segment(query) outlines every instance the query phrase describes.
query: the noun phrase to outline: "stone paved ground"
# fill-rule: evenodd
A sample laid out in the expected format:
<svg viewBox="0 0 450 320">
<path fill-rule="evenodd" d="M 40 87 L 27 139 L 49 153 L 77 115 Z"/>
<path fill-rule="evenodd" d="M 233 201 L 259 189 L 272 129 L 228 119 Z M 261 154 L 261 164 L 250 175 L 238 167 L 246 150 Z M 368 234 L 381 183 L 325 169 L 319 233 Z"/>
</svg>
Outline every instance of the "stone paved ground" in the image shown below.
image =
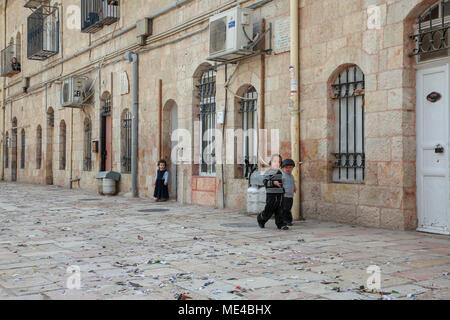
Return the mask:
<svg viewBox="0 0 450 320">
<path fill-rule="evenodd" d="M 183 293 L 195 299 L 380 299 L 382 293 L 370 294 L 358 289 L 367 281 L 366 267 L 377 264 L 381 269 L 382 290 L 386 299 L 450 299 L 450 237 L 413 232 L 389 231 L 314 221 L 299 222 L 289 231 L 277 231 L 272 220 L 266 229 L 259 229 L 254 218 L 232 211 L 181 205 L 174 203 L 157 204 L 149 200 L 119 197 L 103 198 L 90 192 L 52 187 L 5 183 L 0 183 L 0 299 L 175 299 L 175 295 Z M 81 270 L 81 290 L 66 290 L 67 266 L 78 265 Z M 140 212 L 148 209 L 168 209 L 162 212 Z"/>
</svg>

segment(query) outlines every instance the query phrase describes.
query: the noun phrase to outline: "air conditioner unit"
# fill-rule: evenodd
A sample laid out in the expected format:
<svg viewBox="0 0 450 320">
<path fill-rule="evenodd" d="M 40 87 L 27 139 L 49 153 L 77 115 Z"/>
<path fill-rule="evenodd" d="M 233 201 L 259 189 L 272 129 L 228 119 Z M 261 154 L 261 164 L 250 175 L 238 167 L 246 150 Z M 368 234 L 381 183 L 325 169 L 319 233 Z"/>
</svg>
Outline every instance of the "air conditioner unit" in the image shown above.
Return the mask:
<svg viewBox="0 0 450 320">
<path fill-rule="evenodd" d="M 80 108 L 85 104 L 87 96 L 88 84 L 88 78 L 79 76 L 75 76 L 67 79 L 63 81 L 60 95 L 61 107 L 71 107 Z"/>
<path fill-rule="evenodd" d="M 253 40 L 253 10 L 247 8 L 235 7 L 235 8 L 214 16 L 210 18 L 209 31 L 209 56 L 208 60 L 215 61 L 224 62 L 242 57 L 253 53 L 252 50 L 248 50 L 247 47 Z"/>
</svg>

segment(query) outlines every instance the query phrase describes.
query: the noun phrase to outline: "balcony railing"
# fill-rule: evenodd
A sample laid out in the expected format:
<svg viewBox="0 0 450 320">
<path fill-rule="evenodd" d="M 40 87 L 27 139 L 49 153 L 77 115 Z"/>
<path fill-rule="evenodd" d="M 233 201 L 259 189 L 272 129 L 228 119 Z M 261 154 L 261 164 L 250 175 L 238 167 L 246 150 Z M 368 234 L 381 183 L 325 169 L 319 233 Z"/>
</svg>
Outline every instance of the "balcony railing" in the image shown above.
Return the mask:
<svg viewBox="0 0 450 320">
<path fill-rule="evenodd" d="M 100 30 L 105 25 L 109 25 L 119 20 L 119 0 L 81 0 L 81 32 L 88 33 L 94 33 Z"/>
<path fill-rule="evenodd" d="M 21 72 L 20 44 L 10 44 L 9 46 L 2 50 L 0 54 L 1 62 L 1 70 L 0 75 L 3 77 L 10 77 L 16 74 Z"/>
<path fill-rule="evenodd" d="M 45 7 L 41 6 L 32 13 L 28 18 L 27 58 L 33 60 L 44 60 L 58 53 L 59 51 L 59 13 L 57 8 L 53 8 L 49 11 L 49 7 Z"/>
</svg>

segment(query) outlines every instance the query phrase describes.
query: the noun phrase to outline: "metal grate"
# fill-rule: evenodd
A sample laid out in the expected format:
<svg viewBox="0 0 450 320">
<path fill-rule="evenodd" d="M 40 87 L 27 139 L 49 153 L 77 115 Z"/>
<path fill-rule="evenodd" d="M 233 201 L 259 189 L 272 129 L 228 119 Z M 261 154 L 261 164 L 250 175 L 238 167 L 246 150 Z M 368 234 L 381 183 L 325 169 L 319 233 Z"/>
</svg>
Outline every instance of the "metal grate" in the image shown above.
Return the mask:
<svg viewBox="0 0 450 320">
<path fill-rule="evenodd" d="M 21 72 L 21 48 L 20 43 L 16 44 L 10 44 L 4 49 L 0 52 L 1 65 L 0 76 L 5 77 L 10 77 L 16 74 Z"/>
<path fill-rule="evenodd" d="M 24 169 L 25 167 L 25 153 L 26 149 L 25 142 L 25 130 L 22 129 L 21 134 L 21 166 L 20 164 L 21 169 Z"/>
<path fill-rule="evenodd" d="M 9 134 L 7 131 L 6 133 L 4 146 L 4 150 L 5 168 L 9 168 L 9 142 L 10 144 L 9 138 Z"/>
<path fill-rule="evenodd" d="M 201 173 L 209 175 L 215 174 L 216 170 L 215 165 L 216 161 L 215 156 L 215 137 L 216 93 L 216 69 L 205 71 L 201 76 L 199 85 L 197 87 L 199 91 L 200 105 L 201 140 Z"/>
<path fill-rule="evenodd" d="M 450 0 L 441 0 L 440 2 L 434 5 L 427 10 L 418 18 L 418 22 L 416 34 L 409 36 L 416 42 L 416 46 L 410 56 L 419 56 L 420 61 L 444 56 L 448 55 L 450 47 L 449 33 L 450 23 Z"/>
<path fill-rule="evenodd" d="M 122 121 L 123 142 L 122 151 L 122 173 L 131 173 L 131 164 L 132 142 L 132 116 L 131 112 L 127 111 L 124 114 Z"/>
<path fill-rule="evenodd" d="M 244 98 L 240 102 L 241 108 L 240 110 L 242 122 L 242 127 L 244 136 L 243 153 L 243 159 L 239 159 L 239 163 L 244 166 L 244 177 L 248 178 L 253 171 L 257 169 L 257 136 L 256 132 L 257 128 L 257 109 L 258 95 L 256 89 L 252 86 L 247 89 Z"/>
<path fill-rule="evenodd" d="M 335 102 L 335 111 L 337 123 L 336 142 L 338 151 L 334 155 L 336 159 L 334 166 L 335 170 L 333 174 L 334 181 L 341 182 L 363 182 L 365 178 L 365 168 L 364 123 L 364 109 L 365 77 L 363 73 L 356 65 L 348 68 L 339 74 L 335 84 L 332 85 Z"/>
<path fill-rule="evenodd" d="M 118 21 L 120 12 L 119 13 L 120 4 L 120 0 L 81 0 L 81 32 L 88 33 L 94 33 L 101 29 L 105 25 L 109 25 L 117 21 Z"/>
<path fill-rule="evenodd" d="M 66 126 L 64 120 L 62 120 L 60 126 L 60 170 L 65 170 L 66 168 Z"/>
<path fill-rule="evenodd" d="M 38 126 L 37 130 L 36 149 L 36 167 L 37 169 L 41 169 L 42 163 L 42 130 L 41 126 Z"/>
<path fill-rule="evenodd" d="M 88 117 L 85 120 L 84 132 L 85 136 L 84 146 L 85 144 L 84 151 L 84 171 L 91 171 L 92 169 L 91 148 L 92 132 L 92 128 L 91 121 Z"/>
<path fill-rule="evenodd" d="M 27 19 L 28 34 L 27 43 L 27 57 L 31 60 L 44 60 L 58 53 L 59 49 L 59 12 L 57 7 L 41 6 L 32 13 Z"/>
</svg>

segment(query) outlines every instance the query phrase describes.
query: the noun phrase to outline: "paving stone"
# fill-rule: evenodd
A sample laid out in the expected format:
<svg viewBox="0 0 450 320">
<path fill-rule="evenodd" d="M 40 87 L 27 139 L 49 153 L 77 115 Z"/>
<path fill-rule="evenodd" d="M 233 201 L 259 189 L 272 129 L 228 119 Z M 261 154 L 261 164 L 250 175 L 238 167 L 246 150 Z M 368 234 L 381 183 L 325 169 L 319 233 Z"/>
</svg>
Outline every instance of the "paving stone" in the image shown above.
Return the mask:
<svg viewBox="0 0 450 320">
<path fill-rule="evenodd" d="M 232 300 L 255 299 L 379 299 L 381 295 L 359 292 L 359 286 L 367 284 L 367 266 L 376 265 L 381 269 L 382 290 L 395 290 L 394 299 L 410 299 L 407 294 L 413 294 L 416 299 L 450 299 L 450 278 L 449 237 L 413 232 L 405 232 L 365 228 L 312 220 L 297 223 L 287 232 L 277 230 L 272 220 L 266 229 L 258 228 L 255 217 L 241 214 L 237 211 L 182 205 L 175 202 L 157 204 L 147 199 L 130 199 L 122 197 L 104 198 L 86 191 L 22 184 L 0 183 L 0 225 L 5 226 L 0 237 L 0 299 L 63 300 L 126 299 L 175 299 L 176 295 L 183 293 L 195 299 L 228 299 Z M 67 290 L 68 266 L 80 266 L 81 290 Z M 145 213 L 138 210 L 165 207 L 170 211 Z M 80 199 L 99 198 L 89 203 Z M 26 195 L 27 203 L 22 202 Z"/>
</svg>

